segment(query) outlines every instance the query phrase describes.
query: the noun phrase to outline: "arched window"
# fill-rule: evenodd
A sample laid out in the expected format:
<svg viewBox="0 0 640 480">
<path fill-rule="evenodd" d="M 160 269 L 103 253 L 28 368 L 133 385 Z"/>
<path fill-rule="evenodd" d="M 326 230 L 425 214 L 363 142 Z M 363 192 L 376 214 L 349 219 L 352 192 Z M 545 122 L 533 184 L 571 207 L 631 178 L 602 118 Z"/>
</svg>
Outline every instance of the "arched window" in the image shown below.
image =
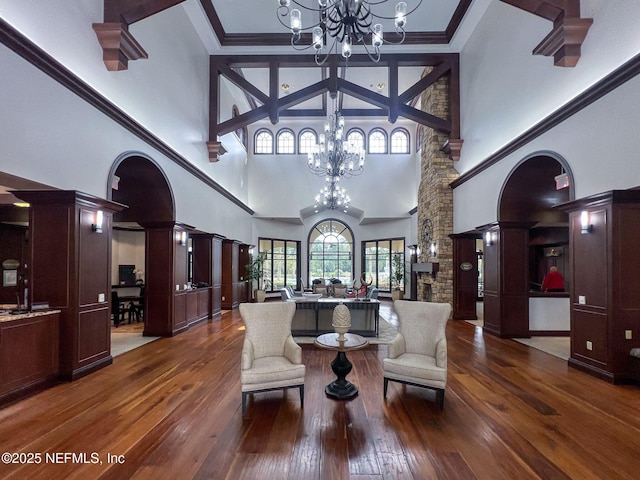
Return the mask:
<svg viewBox="0 0 640 480">
<path fill-rule="evenodd" d="M 298 153 L 303 154 L 307 154 L 313 151 L 313 147 L 317 144 L 317 134 L 313 129 L 307 128 L 300 131 L 299 135 L 298 146 Z"/>
<path fill-rule="evenodd" d="M 365 136 L 364 131 L 358 128 L 352 128 L 347 132 L 346 139 L 348 143 L 353 144 L 358 147 L 365 151 Z"/>
<path fill-rule="evenodd" d="M 368 142 L 369 149 L 369 153 L 387 153 L 387 135 L 385 131 L 380 128 L 375 128 L 369 133 Z"/>
<path fill-rule="evenodd" d="M 403 128 L 397 128 L 392 131 L 390 141 L 390 153 L 395 154 L 406 154 L 410 153 L 409 140 L 409 134 L 407 130 Z"/>
<path fill-rule="evenodd" d="M 353 282 L 353 234 L 347 225 L 335 219 L 330 219 L 318 223 L 310 230 L 308 247 L 309 255 L 309 285 L 315 279 L 340 279 L 342 283 L 349 284 Z"/>
<path fill-rule="evenodd" d="M 260 129 L 255 133 L 254 140 L 254 154 L 273 154 L 273 136 L 271 132 L 267 129 Z"/>
<path fill-rule="evenodd" d="M 288 129 L 283 129 L 278 132 L 277 139 L 276 154 L 295 154 L 295 136 L 292 130 Z"/>
</svg>

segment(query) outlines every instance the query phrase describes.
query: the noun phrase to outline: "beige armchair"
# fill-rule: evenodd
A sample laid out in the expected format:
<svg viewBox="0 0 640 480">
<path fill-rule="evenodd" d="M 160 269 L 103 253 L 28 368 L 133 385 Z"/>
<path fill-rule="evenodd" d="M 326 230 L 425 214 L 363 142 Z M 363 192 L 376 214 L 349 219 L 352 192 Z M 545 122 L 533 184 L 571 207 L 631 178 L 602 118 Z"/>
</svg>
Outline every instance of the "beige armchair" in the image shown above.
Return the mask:
<svg viewBox="0 0 640 480">
<path fill-rule="evenodd" d="M 398 316 L 399 332 L 389 345 L 389 357 L 383 359 L 384 395 L 386 399 L 388 382 L 393 381 L 409 385 L 423 387 L 435 390 L 438 403 L 441 410 L 444 405 L 444 396 L 447 378 L 447 347 L 445 329 L 451 310 L 451 305 L 443 303 L 415 302 L 400 300 L 396 300 L 393 305 Z"/>
<path fill-rule="evenodd" d="M 239 307 L 240 314 L 245 324 L 245 337 L 241 359 L 242 415 L 246 410 L 246 399 L 249 394 L 264 392 L 281 389 L 300 388 L 300 400 L 302 409 L 304 400 L 304 389 L 305 367 L 302 363 L 302 349 L 293 339 L 291 332 L 291 326 L 296 307 L 295 303 L 289 302 L 275 302 L 271 303 L 242 303 Z"/>
</svg>

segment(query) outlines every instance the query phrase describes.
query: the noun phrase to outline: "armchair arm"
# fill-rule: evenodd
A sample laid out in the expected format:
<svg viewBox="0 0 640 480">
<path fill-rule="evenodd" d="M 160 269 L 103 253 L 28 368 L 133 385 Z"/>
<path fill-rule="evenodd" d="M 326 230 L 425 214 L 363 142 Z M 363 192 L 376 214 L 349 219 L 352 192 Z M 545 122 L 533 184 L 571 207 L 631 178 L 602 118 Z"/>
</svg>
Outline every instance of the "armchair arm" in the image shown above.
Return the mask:
<svg viewBox="0 0 640 480">
<path fill-rule="evenodd" d="M 396 358 L 405 352 L 405 344 L 404 337 L 399 332 L 394 339 L 390 342 L 388 346 L 388 350 L 389 358 Z"/>
<path fill-rule="evenodd" d="M 254 355 L 253 345 L 249 339 L 245 339 L 243 345 L 241 360 L 241 369 L 244 370 L 250 369 L 252 366 Z"/>
<path fill-rule="evenodd" d="M 290 334 L 285 341 L 284 352 L 284 356 L 290 361 L 295 364 L 302 364 L 302 348 L 296 343 Z"/>
<path fill-rule="evenodd" d="M 438 341 L 436 345 L 436 353 L 435 357 L 437 366 L 442 368 L 446 368 L 447 364 L 447 345 L 446 338 L 443 338 Z"/>
</svg>

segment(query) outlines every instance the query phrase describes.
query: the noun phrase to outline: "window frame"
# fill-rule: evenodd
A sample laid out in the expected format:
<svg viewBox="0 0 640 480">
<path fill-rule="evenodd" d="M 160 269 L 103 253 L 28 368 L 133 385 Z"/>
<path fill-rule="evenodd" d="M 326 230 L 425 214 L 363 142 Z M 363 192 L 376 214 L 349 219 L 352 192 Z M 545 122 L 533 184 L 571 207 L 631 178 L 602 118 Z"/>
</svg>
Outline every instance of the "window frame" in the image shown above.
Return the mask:
<svg viewBox="0 0 640 480">
<path fill-rule="evenodd" d="M 337 252 L 337 261 L 348 260 L 350 264 L 350 271 L 342 269 L 338 266 L 337 270 L 338 274 L 342 271 L 349 275 L 348 284 L 353 283 L 355 268 L 355 237 L 350 226 L 343 221 L 336 218 L 327 218 L 318 222 L 310 228 L 307 238 L 307 246 L 308 250 L 307 259 L 307 274 L 308 286 L 310 287 L 314 278 L 334 278 L 332 277 L 316 277 L 312 278 L 312 273 L 311 262 L 315 260 L 312 255 L 316 253 L 311 241 L 312 235 L 317 232 L 316 238 L 322 235 L 326 237 L 332 235 L 336 237 L 341 236 L 346 230 L 351 238 L 351 242 L 337 242 L 338 251 Z M 322 271 L 323 275 L 327 272 L 325 267 L 327 254 L 325 246 L 328 242 L 323 239 L 322 246 L 322 252 L 317 252 L 322 254 Z M 320 228 L 322 224 L 331 223 L 331 232 L 323 232 Z M 333 227 L 336 223 L 343 227 L 338 230 L 334 230 Z M 349 245 L 348 249 L 343 246 Z M 333 260 L 330 257 L 328 261 Z"/>
<path fill-rule="evenodd" d="M 406 254 L 406 237 L 394 237 L 392 238 L 387 238 L 364 240 L 361 243 L 361 256 L 363 277 L 364 275 L 367 280 L 372 279 L 372 287 L 376 287 L 381 292 L 390 292 L 395 288 L 395 284 L 393 280 L 392 263 L 392 256 L 401 255 L 403 264 L 406 264 L 407 257 Z M 379 244 L 387 241 L 389 245 L 389 253 L 384 266 L 388 268 L 389 286 L 382 286 L 380 270 L 381 260 L 380 249 Z M 373 263 L 376 267 L 375 273 L 368 270 L 369 264 L 367 261 L 370 257 L 367 253 L 367 244 L 376 243 L 376 250 Z M 406 284 L 407 276 L 405 272 L 401 286 L 403 290 L 406 289 Z M 402 249 L 394 249 L 394 242 L 402 242 Z"/>
<path fill-rule="evenodd" d="M 389 137 L 389 154 L 411 154 L 411 138 L 409 132 L 406 128 L 402 127 L 398 127 L 393 129 Z M 406 149 L 403 151 L 394 151 L 394 145 L 393 141 L 394 135 L 399 133 L 403 133 L 405 137 L 405 141 Z"/>
<path fill-rule="evenodd" d="M 274 263 L 276 260 L 274 257 L 274 242 L 284 242 L 284 257 L 283 261 L 284 267 L 284 286 L 290 285 L 296 290 L 300 290 L 301 270 L 301 241 L 297 240 L 262 237 L 258 237 L 258 254 L 265 252 L 268 254 L 265 260 L 265 274 L 271 272 L 267 279 L 270 283 L 269 293 L 276 292 L 274 278 Z M 291 273 L 287 276 L 288 270 L 287 248 L 289 244 L 295 244 L 295 248 L 296 252 L 295 257 L 295 279 L 291 280 Z M 270 250 L 264 250 L 263 243 L 270 243 Z M 268 262 L 271 265 L 266 265 Z"/>
<path fill-rule="evenodd" d="M 253 151 L 255 155 L 273 155 L 274 151 L 274 136 L 272 131 L 267 128 L 259 128 L 254 134 L 253 138 L 254 142 L 254 146 Z M 271 139 L 271 148 L 269 152 L 258 152 L 257 149 L 258 144 L 257 140 L 259 135 L 263 133 L 267 133 Z"/>
<path fill-rule="evenodd" d="M 367 136 L 367 154 L 387 154 L 389 151 L 389 138 L 387 133 L 384 129 L 380 127 L 376 127 L 371 130 Z M 371 150 L 372 144 L 372 136 L 379 132 L 383 136 L 385 144 L 384 147 L 384 151 L 375 151 L 375 152 Z"/>
<path fill-rule="evenodd" d="M 292 155 L 296 154 L 297 138 L 294 131 L 290 128 L 282 128 L 278 130 L 275 136 L 275 151 L 277 155 Z M 286 134 L 290 134 L 292 143 L 291 147 L 291 151 L 285 152 L 281 151 L 280 141 L 281 137 Z"/>
<path fill-rule="evenodd" d="M 302 141 L 302 136 L 306 133 L 312 133 L 314 137 L 314 142 L 311 146 L 310 152 L 312 152 L 314 146 L 318 144 L 318 134 L 315 129 L 308 127 L 299 131 L 298 136 L 298 144 L 297 153 L 299 154 L 308 155 L 309 152 L 302 151 L 303 142 Z"/>
</svg>

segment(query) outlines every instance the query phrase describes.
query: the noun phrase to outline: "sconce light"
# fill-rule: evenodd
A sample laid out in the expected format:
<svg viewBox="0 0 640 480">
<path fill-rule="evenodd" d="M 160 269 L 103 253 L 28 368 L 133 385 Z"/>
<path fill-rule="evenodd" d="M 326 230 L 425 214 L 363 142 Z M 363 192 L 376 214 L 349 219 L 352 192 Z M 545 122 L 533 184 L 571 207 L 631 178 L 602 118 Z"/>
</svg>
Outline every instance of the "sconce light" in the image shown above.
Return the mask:
<svg viewBox="0 0 640 480">
<path fill-rule="evenodd" d="M 413 245 L 408 245 L 407 248 L 409 249 L 410 253 L 410 255 L 417 255 L 418 253 L 418 245 L 416 244 L 411 244 Z"/>
<path fill-rule="evenodd" d="M 490 246 L 492 246 L 494 243 L 494 238 L 492 232 L 487 231 L 485 234 L 485 245 Z"/>
<path fill-rule="evenodd" d="M 593 225 L 589 223 L 589 215 L 588 211 L 583 211 L 582 210 L 580 220 L 581 218 L 581 232 L 582 234 L 589 233 L 593 231 Z"/>
<path fill-rule="evenodd" d="M 102 233 L 103 217 L 103 213 L 100 209 L 96 212 L 95 219 L 95 223 L 92 224 L 92 230 L 97 233 Z"/>
<path fill-rule="evenodd" d="M 186 231 L 182 231 L 179 235 L 179 242 L 181 246 L 186 246 L 187 244 L 187 233 Z"/>
<path fill-rule="evenodd" d="M 434 242 L 432 242 L 429 249 L 431 257 L 436 257 L 437 255 L 436 247 L 436 243 Z"/>
</svg>

